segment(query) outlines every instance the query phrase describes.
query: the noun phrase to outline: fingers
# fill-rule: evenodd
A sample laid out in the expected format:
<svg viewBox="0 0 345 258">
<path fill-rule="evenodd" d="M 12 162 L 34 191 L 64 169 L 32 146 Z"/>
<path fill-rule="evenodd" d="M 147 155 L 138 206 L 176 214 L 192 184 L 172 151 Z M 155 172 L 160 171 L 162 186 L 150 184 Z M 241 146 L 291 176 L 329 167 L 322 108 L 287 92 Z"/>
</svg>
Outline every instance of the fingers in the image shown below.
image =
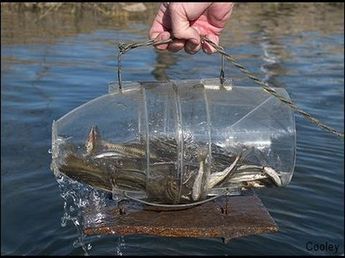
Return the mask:
<svg viewBox="0 0 345 258">
<path fill-rule="evenodd" d="M 155 32 L 151 34 L 151 39 L 155 39 L 157 41 L 161 41 L 166 40 L 171 38 L 171 36 L 170 32 L 166 31 L 164 31 L 160 33 L 159 32 Z M 155 48 L 160 50 L 164 50 L 168 49 L 169 44 L 159 44 L 161 45 L 156 45 Z"/>
<path fill-rule="evenodd" d="M 171 24 L 170 20 L 171 20 L 168 10 L 167 12 L 168 3 L 164 3 L 162 4 L 161 4 L 158 12 L 149 31 L 149 38 L 152 39 L 156 39 L 157 41 L 166 40 L 170 38 L 171 38 L 170 30 L 171 26 Z M 163 45 L 159 45 L 155 46 L 157 49 L 164 50 L 168 48 L 169 44 L 161 44 Z"/>
<path fill-rule="evenodd" d="M 202 48 L 204 52 L 204 53 L 209 54 L 211 54 L 216 52 L 216 48 L 215 50 L 209 43 L 205 42 L 202 43 Z M 216 44 L 218 45 L 219 41 L 219 36 L 212 34 L 210 35 L 206 35 L 206 37 Z"/>
<path fill-rule="evenodd" d="M 188 53 L 193 54 L 200 50 L 201 47 L 200 36 L 197 30 L 191 26 L 191 21 L 198 18 L 205 10 L 209 5 L 207 4 L 193 4 L 187 3 L 183 4 L 179 3 L 171 3 L 169 6 L 170 15 L 171 19 L 171 23 L 172 35 L 176 38 L 185 40 L 184 50 Z"/>
<path fill-rule="evenodd" d="M 233 10 L 234 4 L 235 3 L 212 3 L 209 8 L 208 11 L 209 17 L 208 15 L 208 20 L 210 24 L 218 28 L 224 28 L 225 25 L 227 21 L 230 17 Z"/>
<path fill-rule="evenodd" d="M 195 54 L 202 48 L 205 53 L 211 54 L 217 51 L 207 42 L 201 42 L 200 35 L 205 35 L 217 45 L 219 41 L 219 35 L 224 26 L 225 22 L 230 16 L 232 9 L 232 4 L 194 3 L 165 3 L 161 4 L 160 8 L 149 32 L 149 37 L 158 41 L 165 40 L 172 38 L 172 42 L 168 44 L 156 45 L 155 48 L 162 50 L 168 50 L 174 52 L 184 49 L 188 54 Z"/>
<path fill-rule="evenodd" d="M 187 41 L 184 47 L 185 51 L 190 54 L 194 54 L 198 52 L 201 48 L 201 44 L 194 44 L 193 42 L 189 41 Z"/>
<path fill-rule="evenodd" d="M 184 48 L 185 44 L 186 43 L 184 39 L 175 39 L 169 44 L 168 49 L 170 51 L 175 52 L 179 51 Z"/>
<path fill-rule="evenodd" d="M 193 10 L 193 16 L 198 17 L 210 4 L 198 4 L 196 9 L 195 4 L 166 3 L 162 3 L 160 8 L 154 20 L 150 30 L 149 35 L 150 39 L 154 39 L 158 41 L 165 40 L 173 37 L 173 41 L 169 44 L 165 44 L 154 46 L 158 49 L 163 50 L 168 50 L 174 52 L 184 49 L 188 53 L 193 54 L 201 49 L 200 35 L 196 29 L 191 27 L 190 23 L 190 19 L 195 17 L 187 17 L 191 15 L 191 10 Z"/>
</svg>

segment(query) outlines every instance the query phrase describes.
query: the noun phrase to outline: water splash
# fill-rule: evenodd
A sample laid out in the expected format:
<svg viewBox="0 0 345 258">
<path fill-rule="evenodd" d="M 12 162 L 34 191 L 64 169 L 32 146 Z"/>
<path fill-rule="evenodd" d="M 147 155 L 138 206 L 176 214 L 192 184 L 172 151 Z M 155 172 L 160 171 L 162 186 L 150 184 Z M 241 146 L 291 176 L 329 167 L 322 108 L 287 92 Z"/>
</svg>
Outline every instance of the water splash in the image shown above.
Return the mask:
<svg viewBox="0 0 345 258">
<path fill-rule="evenodd" d="M 126 247 L 125 243 L 124 236 L 122 236 L 118 237 L 118 239 L 116 249 L 116 255 L 121 256 L 122 256 L 124 255 L 123 251 Z"/>
<path fill-rule="evenodd" d="M 64 200 L 64 213 L 61 219 L 61 226 L 65 227 L 69 221 L 77 228 L 78 237 L 73 243 L 73 248 L 82 248 L 85 255 L 89 255 L 88 251 L 90 251 L 92 247 L 91 243 L 93 238 L 86 236 L 83 231 L 84 220 L 82 212 L 82 209 L 87 206 L 92 205 L 97 207 L 101 207 L 105 204 L 101 201 L 104 199 L 104 193 L 101 193 L 96 190 L 90 188 L 75 181 L 69 179 L 60 174 L 57 178 L 60 190 L 60 195 Z"/>
<path fill-rule="evenodd" d="M 123 199 L 115 193 L 114 191 L 110 197 L 108 193 L 90 187 L 88 186 L 72 180 L 61 174 L 57 174 L 56 179 L 59 185 L 60 195 L 64 201 L 63 209 L 64 213 L 61 219 L 61 226 L 66 227 L 69 222 L 72 222 L 77 231 L 77 237 L 72 244 L 74 248 L 81 248 L 85 255 L 89 255 L 90 250 L 95 247 L 94 241 L 104 237 L 99 235 L 93 236 L 88 236 L 83 232 L 84 225 L 91 224 L 96 224 L 105 221 L 107 214 L 104 213 L 104 208 L 110 205 L 116 207 L 119 200 Z M 126 247 L 126 245 L 123 236 L 115 237 L 115 250 L 116 255 L 123 255 L 123 251 Z M 88 216 L 82 212 L 86 208 L 96 211 L 92 216 Z"/>
</svg>

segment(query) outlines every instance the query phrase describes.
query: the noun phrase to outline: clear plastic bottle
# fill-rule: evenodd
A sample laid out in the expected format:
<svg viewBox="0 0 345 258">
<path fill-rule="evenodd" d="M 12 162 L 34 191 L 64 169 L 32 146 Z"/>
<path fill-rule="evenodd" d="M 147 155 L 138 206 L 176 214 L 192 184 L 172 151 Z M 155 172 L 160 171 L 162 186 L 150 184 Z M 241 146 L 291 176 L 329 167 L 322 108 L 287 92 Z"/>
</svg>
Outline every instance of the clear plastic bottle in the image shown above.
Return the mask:
<svg viewBox="0 0 345 258">
<path fill-rule="evenodd" d="M 109 93 L 88 102 L 71 111 L 53 123 L 52 151 L 53 159 L 52 167 L 55 173 L 61 172 L 73 178 L 105 190 L 141 193 L 140 197 L 156 203 L 193 203 L 220 194 L 235 192 L 240 189 L 270 185 L 285 186 L 290 182 L 294 170 L 296 146 L 296 137 L 294 113 L 288 106 L 266 92 L 261 87 L 220 86 L 217 79 L 159 82 L 125 82 L 121 92 L 115 87 L 109 87 Z M 66 161 L 67 153 L 74 153 L 82 160 L 96 164 L 93 168 L 92 176 L 103 170 L 104 174 L 97 177 L 82 176 L 89 171 L 84 168 L 77 172 L 72 169 L 60 169 L 63 164 L 68 165 Z M 88 154 L 87 144 L 90 143 L 90 129 L 97 127 L 97 140 L 102 140 L 100 149 Z M 287 92 L 281 88 L 274 88 L 279 94 L 289 99 Z M 120 170 L 123 177 L 112 176 Z M 130 173 L 133 177 L 127 178 Z"/>
</svg>

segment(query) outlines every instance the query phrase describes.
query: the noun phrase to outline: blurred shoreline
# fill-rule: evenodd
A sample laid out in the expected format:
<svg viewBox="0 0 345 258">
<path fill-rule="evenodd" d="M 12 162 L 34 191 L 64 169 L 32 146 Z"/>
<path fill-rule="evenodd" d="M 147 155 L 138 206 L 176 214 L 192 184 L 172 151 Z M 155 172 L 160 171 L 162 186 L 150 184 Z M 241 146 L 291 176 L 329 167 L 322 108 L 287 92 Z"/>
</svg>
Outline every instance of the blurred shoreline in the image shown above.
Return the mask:
<svg viewBox="0 0 345 258">
<path fill-rule="evenodd" d="M 59 3 L 42 3 L 37 2 L 27 3 L 17 3 L 1 3 L 1 44 L 22 44 L 54 41 L 61 37 L 74 35 L 80 33 L 89 33 L 101 28 L 108 29 L 132 31 L 146 36 L 148 30 L 159 7 L 159 3 L 151 2 L 131 3 L 133 2 L 117 3 L 69 3 L 65 2 Z M 235 8 L 226 29 L 241 37 L 244 24 L 249 29 L 256 25 L 246 24 L 253 19 L 259 19 L 258 23 L 269 29 L 273 34 L 275 30 L 283 31 L 287 33 L 304 32 L 307 26 L 309 30 L 314 28 L 326 32 L 334 30 L 339 31 L 339 26 L 344 25 L 344 3 L 329 3 L 236 3 Z M 283 14 L 286 18 L 282 22 L 279 18 Z M 312 12 L 318 15 L 310 15 Z"/>
</svg>

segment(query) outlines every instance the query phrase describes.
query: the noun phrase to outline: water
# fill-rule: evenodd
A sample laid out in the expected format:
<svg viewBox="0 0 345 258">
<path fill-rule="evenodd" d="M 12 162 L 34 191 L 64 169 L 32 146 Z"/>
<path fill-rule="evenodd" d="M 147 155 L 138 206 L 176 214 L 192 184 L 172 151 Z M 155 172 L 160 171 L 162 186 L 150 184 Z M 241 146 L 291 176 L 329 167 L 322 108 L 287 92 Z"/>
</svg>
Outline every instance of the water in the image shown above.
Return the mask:
<svg viewBox="0 0 345 258">
<path fill-rule="evenodd" d="M 130 19 L 119 21 L 95 15 L 75 14 L 64 17 L 57 12 L 36 23 L 37 14 L 28 12 L 24 15 L 8 14 L 2 8 L 1 53 L 1 253 L 9 255 L 74 255 L 95 254 L 120 255 L 267 255 L 344 254 L 344 141 L 317 128 L 296 114 L 297 144 L 297 154 L 295 171 L 291 182 L 287 187 L 266 189 L 257 192 L 279 227 L 279 233 L 252 236 L 236 239 L 225 245 L 220 239 L 161 238 L 150 236 L 128 236 L 119 238 L 114 236 L 83 238 L 73 220 L 68 220 L 65 216 L 78 217 L 78 210 L 71 207 L 71 197 L 63 198 L 54 174 L 50 171 L 51 127 L 53 121 L 78 106 L 107 92 L 108 82 L 116 79 L 116 53 L 113 40 L 134 41 L 145 41 L 151 18 Z M 224 49 L 239 59 L 242 64 L 275 87 L 284 87 L 297 105 L 329 125 L 344 131 L 344 6 L 331 4 L 279 5 L 243 4 L 237 6 L 221 40 Z M 150 48 L 140 48 L 130 52 L 123 57 L 124 80 L 196 79 L 217 76 L 219 72 L 219 57 L 215 55 L 209 56 L 201 53 L 191 56 L 184 53 L 159 53 Z M 255 85 L 227 62 L 224 75 L 233 79 L 233 83 Z M 338 246 L 337 252 L 333 249 L 322 250 L 316 249 L 326 243 Z"/>
</svg>

